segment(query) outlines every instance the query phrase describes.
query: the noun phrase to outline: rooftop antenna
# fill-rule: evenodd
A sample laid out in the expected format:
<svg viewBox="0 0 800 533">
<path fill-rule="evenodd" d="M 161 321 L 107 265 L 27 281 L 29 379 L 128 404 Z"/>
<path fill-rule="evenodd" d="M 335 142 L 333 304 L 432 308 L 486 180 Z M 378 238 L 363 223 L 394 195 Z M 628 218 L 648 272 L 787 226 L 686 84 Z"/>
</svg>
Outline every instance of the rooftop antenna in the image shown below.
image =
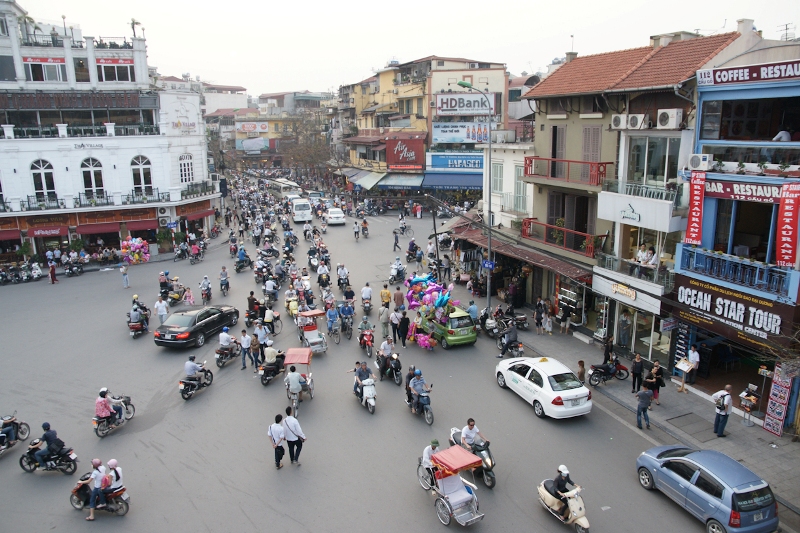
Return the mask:
<svg viewBox="0 0 800 533">
<path fill-rule="evenodd" d="M 570 35 L 571 39 L 571 52 L 574 52 L 574 35 Z"/>
<path fill-rule="evenodd" d="M 788 31 L 795 28 L 792 23 L 786 23 L 778 26 L 778 27 L 782 34 L 780 37 L 780 40 L 788 41 L 794 39 L 794 32 Z"/>
</svg>

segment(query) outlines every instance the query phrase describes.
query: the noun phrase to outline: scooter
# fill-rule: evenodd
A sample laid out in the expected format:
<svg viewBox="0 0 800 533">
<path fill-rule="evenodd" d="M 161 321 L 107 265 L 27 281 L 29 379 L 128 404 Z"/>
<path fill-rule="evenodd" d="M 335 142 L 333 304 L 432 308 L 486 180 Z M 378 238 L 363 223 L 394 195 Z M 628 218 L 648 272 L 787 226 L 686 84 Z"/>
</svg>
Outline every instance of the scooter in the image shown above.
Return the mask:
<svg viewBox="0 0 800 533">
<path fill-rule="evenodd" d="M 226 296 L 230 289 L 230 283 L 228 278 L 225 278 L 220 280 L 220 290 L 224 297 L 225 296 Z"/>
<path fill-rule="evenodd" d="M 520 329 L 527 330 L 529 326 L 529 323 L 526 315 L 522 314 L 517 314 L 512 306 L 509 305 L 506 310 L 505 315 L 508 319 L 509 318 L 513 317 L 516 323 L 517 328 Z"/>
<path fill-rule="evenodd" d="M 178 247 L 175 251 L 173 261 L 175 262 L 188 258 L 189 254 L 188 250 L 184 248 L 180 247 Z"/>
<path fill-rule="evenodd" d="M 495 464 L 492 453 L 489 448 L 489 442 L 483 440 L 480 436 L 476 435 L 473 441 L 471 452 L 480 457 L 482 461 L 482 465 L 474 469 L 472 474 L 476 477 L 481 476 L 487 488 L 494 488 L 496 484 L 496 475 L 493 471 Z M 450 431 L 450 445 L 453 446 L 457 445 L 462 446 L 461 439 L 461 429 L 454 427 Z"/>
<path fill-rule="evenodd" d="M 374 379 L 369 378 L 361 381 L 361 394 L 360 403 L 367 408 L 370 414 L 374 414 L 376 405 L 376 394 L 375 390 Z"/>
<path fill-rule="evenodd" d="M 92 419 L 95 433 L 100 439 L 108 435 L 108 434 L 121 427 L 129 420 L 133 418 L 135 414 L 135 408 L 131 401 L 130 397 L 123 395 L 119 397 L 114 397 L 115 400 L 122 400 L 123 404 L 123 416 L 119 424 L 116 424 L 116 412 L 112 411 L 112 414 L 107 417 L 98 417 L 96 416 Z"/>
<path fill-rule="evenodd" d="M 244 260 L 240 260 L 235 263 L 234 270 L 237 274 L 238 273 L 247 268 L 251 268 L 253 265 L 252 261 L 249 256 L 246 255 Z"/>
<path fill-rule="evenodd" d="M 406 262 L 408 263 L 415 262 L 416 260 L 416 251 L 407 251 L 406 254 Z"/>
<path fill-rule="evenodd" d="M 589 372 L 589 381 L 592 386 L 596 386 L 609 380 L 613 377 L 624 381 L 629 375 L 628 368 L 622 365 L 619 361 L 618 356 L 614 355 L 614 356 L 610 363 L 605 365 L 591 365 Z"/>
<path fill-rule="evenodd" d="M 367 226 L 362 226 L 361 228 L 361 232 L 364 237 L 367 238 L 368 238 L 369 234 L 369 230 Z"/>
<path fill-rule="evenodd" d="M 269 364 L 265 363 L 259 366 L 258 372 L 260 376 L 260 380 L 263 386 L 267 386 L 279 373 L 284 371 L 284 366 L 285 354 L 282 352 L 278 352 L 275 363 Z"/>
<path fill-rule="evenodd" d="M 205 305 L 212 300 L 212 296 L 210 287 L 204 288 L 203 289 L 201 285 L 201 300 L 203 305 Z"/>
<path fill-rule="evenodd" d="M 420 408 L 415 414 L 412 410 L 412 414 L 418 415 L 423 414 L 426 422 L 429 425 L 433 425 L 434 417 L 430 403 L 430 392 L 425 391 L 419 394 L 419 406 Z M 404 401 L 411 411 L 413 407 L 413 399 L 409 400 L 407 393 L 407 397 Z M 433 386 L 431 382 L 430 386 L 431 390 Z"/>
<path fill-rule="evenodd" d="M 186 377 L 179 381 L 179 388 L 181 396 L 185 401 L 191 399 L 194 394 L 210 386 L 213 381 L 213 373 L 205 368 L 206 361 L 204 361 L 201 367 L 205 377 L 204 383 L 200 383 L 199 379 Z"/>
<path fill-rule="evenodd" d="M 340 277 L 337 280 L 337 284 L 340 290 L 343 292 L 350 283 L 349 281 L 349 277 L 344 278 Z"/>
<path fill-rule="evenodd" d="M 388 281 L 389 285 L 403 281 L 405 278 L 406 273 L 405 269 L 402 265 L 398 266 L 396 263 L 390 264 L 390 277 Z"/>
<path fill-rule="evenodd" d="M 585 515 L 586 511 L 580 492 L 584 489 L 577 485 L 573 490 L 563 493 L 567 498 L 569 509 L 570 509 L 568 518 L 564 520 L 560 511 L 562 508 L 563 504 L 558 497 L 555 490 L 555 484 L 553 480 L 547 479 L 541 482 L 538 486 L 538 498 L 540 502 L 546 509 L 563 523 L 570 526 L 574 525 L 576 533 L 588 533 L 590 525 Z"/>
<path fill-rule="evenodd" d="M 37 281 L 43 277 L 43 273 L 38 263 L 34 262 L 31 267 L 31 274 L 33 281 Z"/>
<path fill-rule="evenodd" d="M 45 458 L 46 465 L 40 465 L 37 461 L 35 454 L 45 443 L 42 439 L 37 438 L 31 441 L 25 454 L 21 456 L 19 462 L 20 466 L 25 472 L 32 473 L 38 468 L 49 465 L 51 469 L 60 471 L 66 475 L 70 475 L 74 474 L 77 468 L 77 457 L 72 448 L 63 447 L 55 453 L 49 453 Z"/>
<path fill-rule="evenodd" d="M 518 341 L 510 343 L 506 353 L 512 358 L 516 357 L 520 357 L 524 356 L 524 348 L 522 343 Z M 498 349 L 502 350 L 504 343 L 503 336 L 498 335 L 496 339 L 496 344 Z"/>
<path fill-rule="evenodd" d="M 499 330 L 497 320 L 491 315 L 489 306 L 482 310 L 479 320 L 481 327 L 486 334 L 491 338 L 493 338 L 497 336 Z"/>
<path fill-rule="evenodd" d="M 327 223 L 323 222 L 321 224 L 321 230 L 323 234 L 326 234 L 327 232 Z"/>
<path fill-rule="evenodd" d="M 12 426 L 15 434 L 18 441 L 26 441 L 30 434 L 30 428 L 28 424 L 23 421 L 16 419 L 16 411 L 11 415 L 2 416 L 3 426 Z M 7 442 L 5 434 L 0 434 L 0 457 L 11 448 L 14 444 Z"/>
<path fill-rule="evenodd" d="M 367 357 L 372 357 L 373 345 L 373 331 L 369 329 L 362 330 L 362 338 L 360 344 L 361 349 L 366 349 L 367 353 Z"/>
<path fill-rule="evenodd" d="M 372 308 L 371 300 L 369 299 L 366 299 L 362 300 L 362 308 L 365 314 L 369 314 Z"/>
<path fill-rule="evenodd" d="M 240 346 L 237 342 L 228 346 L 219 348 L 215 350 L 215 362 L 217 367 L 221 368 L 228 362 L 239 357 L 241 350 Z"/>
<path fill-rule="evenodd" d="M 232 258 L 236 257 L 236 256 L 238 252 L 238 247 L 236 243 L 231 243 L 229 247 L 229 251 L 230 255 Z"/>
<path fill-rule="evenodd" d="M 130 497 L 125 487 L 123 486 L 106 495 L 106 506 L 98 508 L 95 510 L 108 512 L 120 516 L 124 516 L 129 511 L 129 503 Z M 82 510 L 90 504 L 91 490 L 88 484 L 79 483 L 71 490 L 70 502 L 74 509 L 78 510 Z M 80 481 L 85 481 L 91 477 L 91 473 L 87 473 L 80 477 Z"/>
<path fill-rule="evenodd" d="M 383 381 L 384 375 L 393 379 L 396 385 L 400 386 L 403 380 L 402 369 L 402 365 L 399 359 L 399 353 L 394 353 L 389 356 L 381 354 L 376 357 L 376 361 L 374 363 L 380 376 L 380 381 Z"/>
</svg>

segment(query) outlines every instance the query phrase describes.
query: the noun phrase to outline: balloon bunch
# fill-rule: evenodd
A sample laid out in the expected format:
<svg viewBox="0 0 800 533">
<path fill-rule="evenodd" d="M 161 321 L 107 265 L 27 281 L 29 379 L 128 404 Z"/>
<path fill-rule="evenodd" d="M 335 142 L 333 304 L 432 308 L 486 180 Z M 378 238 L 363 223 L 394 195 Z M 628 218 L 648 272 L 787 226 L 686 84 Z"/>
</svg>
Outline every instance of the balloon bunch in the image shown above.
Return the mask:
<svg viewBox="0 0 800 533">
<path fill-rule="evenodd" d="M 451 282 L 447 288 L 435 282 L 431 274 L 423 277 L 416 277 L 405 282 L 408 289 L 406 298 L 409 303 L 408 310 L 417 310 L 429 320 L 435 320 L 441 324 L 445 324 L 449 315 L 461 301 L 451 301 L 451 293 L 454 287 Z"/>
<path fill-rule="evenodd" d="M 122 260 L 130 264 L 137 264 L 146 262 L 150 260 L 149 246 L 146 240 L 139 238 L 133 238 L 129 235 L 120 245 Z"/>
</svg>

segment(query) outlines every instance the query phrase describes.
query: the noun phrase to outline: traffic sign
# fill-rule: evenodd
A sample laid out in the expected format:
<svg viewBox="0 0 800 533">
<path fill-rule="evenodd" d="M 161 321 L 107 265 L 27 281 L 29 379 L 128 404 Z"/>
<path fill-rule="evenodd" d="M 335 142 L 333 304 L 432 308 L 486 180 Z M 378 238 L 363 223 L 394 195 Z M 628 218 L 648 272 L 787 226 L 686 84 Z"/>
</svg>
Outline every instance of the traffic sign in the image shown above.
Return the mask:
<svg viewBox="0 0 800 533">
<path fill-rule="evenodd" d="M 494 270 L 495 266 L 495 262 L 488 260 L 483 260 L 482 263 L 482 268 L 490 270 Z"/>
<path fill-rule="evenodd" d="M 167 228 L 170 229 L 175 229 L 178 227 L 178 223 L 176 222 L 168 222 L 167 224 Z"/>
</svg>

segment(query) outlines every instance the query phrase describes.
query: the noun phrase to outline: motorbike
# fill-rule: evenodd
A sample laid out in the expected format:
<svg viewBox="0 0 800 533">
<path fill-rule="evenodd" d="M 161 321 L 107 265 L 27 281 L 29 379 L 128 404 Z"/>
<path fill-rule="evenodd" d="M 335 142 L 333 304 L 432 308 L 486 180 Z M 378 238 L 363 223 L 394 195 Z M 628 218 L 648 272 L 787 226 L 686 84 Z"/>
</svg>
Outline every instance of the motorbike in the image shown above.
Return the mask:
<svg viewBox="0 0 800 533">
<path fill-rule="evenodd" d="M 510 319 L 513 315 L 517 328 L 520 329 L 527 330 L 529 326 L 529 323 L 526 315 L 522 314 L 515 314 L 513 307 L 509 307 L 506 309 L 505 316 Z"/>
<path fill-rule="evenodd" d="M 234 267 L 234 270 L 237 274 L 246 268 L 252 268 L 253 264 L 249 256 L 246 255 L 244 259 L 237 261 Z"/>
<path fill-rule="evenodd" d="M 570 526 L 574 526 L 576 533 L 588 533 L 590 525 L 585 515 L 586 511 L 585 506 L 580 493 L 583 489 L 577 485 L 573 490 L 563 493 L 567 498 L 567 504 L 570 510 L 569 516 L 565 521 L 562 517 L 561 510 L 563 504 L 556 493 L 556 489 L 555 482 L 549 478 L 541 482 L 538 486 L 538 498 L 540 502 L 546 509 L 563 523 Z"/>
<path fill-rule="evenodd" d="M 173 261 L 174 259 L 174 262 L 188 258 L 189 254 L 188 250 L 180 247 L 178 247 L 175 251 Z"/>
<path fill-rule="evenodd" d="M 3 426 L 5 427 L 9 426 L 13 427 L 16 437 L 18 441 L 26 441 L 30 434 L 30 427 L 26 422 L 16 419 L 17 410 L 11 415 L 2 416 Z M 0 434 L 0 457 L 14 445 L 6 441 L 6 434 Z"/>
<path fill-rule="evenodd" d="M 407 250 L 406 255 L 406 262 L 408 263 L 415 262 L 416 260 L 416 251 L 413 251 Z"/>
<path fill-rule="evenodd" d="M 388 356 L 382 354 L 376 357 L 375 365 L 380 376 L 379 380 L 383 382 L 384 376 L 392 378 L 396 385 L 400 386 L 403 380 L 402 369 L 402 365 L 399 359 L 399 353 L 394 353 Z"/>
<path fill-rule="evenodd" d="M 508 348 L 507 353 L 510 357 L 520 357 L 524 356 L 524 348 L 522 343 L 518 341 L 513 341 L 515 342 L 511 342 Z M 496 344 L 498 349 L 502 350 L 504 344 L 503 335 L 498 334 L 496 338 Z"/>
<path fill-rule="evenodd" d="M 396 263 L 390 264 L 390 277 L 387 283 L 392 284 L 402 282 L 405 278 L 406 273 L 405 268 L 401 265 L 398 266 Z"/>
<path fill-rule="evenodd" d="M 368 238 L 369 234 L 369 230 L 367 226 L 362 226 L 361 228 L 361 232 L 364 237 L 367 238 Z"/>
<path fill-rule="evenodd" d="M 321 230 L 323 234 L 326 234 L 327 232 L 327 224 L 326 222 L 322 222 L 321 225 Z"/>
<path fill-rule="evenodd" d="M 205 255 L 201 252 L 197 254 L 191 254 L 189 260 L 190 258 L 190 264 L 193 265 L 203 261 Z"/>
<path fill-rule="evenodd" d="M 318 277 L 318 284 L 320 288 L 325 289 L 326 289 L 330 287 L 330 276 L 327 274 L 320 274 Z"/>
<path fill-rule="evenodd" d="M 343 292 L 350 283 L 349 280 L 349 277 L 339 277 L 337 280 L 337 284 L 340 290 Z"/>
<path fill-rule="evenodd" d="M 304 237 L 305 241 L 311 241 L 312 239 L 312 234 L 311 230 L 308 230 L 304 231 Z"/>
<path fill-rule="evenodd" d="M 319 265 L 319 258 L 315 255 L 311 255 L 308 262 L 309 266 L 312 270 L 316 271 Z"/>
<path fill-rule="evenodd" d="M 228 278 L 225 278 L 220 280 L 220 290 L 224 297 L 225 296 L 226 296 L 230 289 L 230 283 Z"/>
<path fill-rule="evenodd" d="M 179 381 L 179 388 L 181 396 L 185 400 L 191 399 L 195 393 L 200 391 L 210 386 L 213 381 L 213 373 L 205 368 L 206 361 L 204 361 L 201 368 L 204 373 L 205 379 L 204 383 L 201 385 L 199 380 L 195 378 L 184 377 L 183 379 Z"/>
<path fill-rule="evenodd" d="M 376 405 L 376 396 L 374 380 L 370 378 L 361 381 L 361 396 L 360 401 L 361 405 L 367 407 L 370 414 L 374 414 Z M 357 399 L 358 395 L 356 395 Z"/>
<path fill-rule="evenodd" d="M 365 300 L 362 300 L 362 308 L 365 314 L 369 314 L 372 308 L 371 300 L 367 299 L 363 299 Z"/>
<path fill-rule="evenodd" d="M 170 307 L 178 305 L 182 303 L 186 289 L 183 285 L 178 283 L 173 280 L 173 289 L 165 288 L 161 288 L 160 295 L 162 298 Z"/>
<path fill-rule="evenodd" d="M 229 245 L 229 251 L 230 255 L 232 258 L 236 257 L 236 256 L 238 252 L 238 248 L 237 244 L 233 243 Z"/>
<path fill-rule="evenodd" d="M 362 330 L 360 345 L 361 349 L 366 349 L 368 357 L 372 357 L 373 346 L 374 340 L 373 335 L 373 331 L 369 329 Z"/>
<path fill-rule="evenodd" d="M 35 262 L 31 265 L 31 270 L 32 280 L 37 281 L 43 277 L 44 275 L 40 267 L 39 263 Z"/>
<path fill-rule="evenodd" d="M 589 372 L 589 381 L 592 386 L 596 386 L 609 380 L 613 377 L 624 381 L 629 376 L 629 372 L 628 368 L 622 365 L 619 360 L 618 356 L 614 355 L 614 356 L 610 363 L 605 365 L 591 365 Z"/>
<path fill-rule="evenodd" d="M 263 386 L 268 385 L 279 373 L 284 371 L 284 366 L 285 354 L 282 352 L 278 352 L 275 363 L 271 363 L 269 364 L 265 363 L 259 366 L 258 372 L 260 376 L 260 380 Z"/>
<path fill-rule="evenodd" d="M 78 276 L 82 275 L 84 271 L 81 263 L 76 264 L 70 261 L 64 265 L 65 276 L 70 277 L 74 275 Z M 22 275 L 26 276 L 22 281 L 29 281 L 32 279 L 30 274 L 27 270 L 23 270 Z"/>
<path fill-rule="evenodd" d="M 212 300 L 212 296 L 210 287 L 204 288 L 203 289 L 201 285 L 201 300 L 203 305 L 205 305 Z"/>
<path fill-rule="evenodd" d="M 246 327 L 251 327 L 253 323 L 255 323 L 260 317 L 258 310 L 247 310 L 245 316 L 245 323 Z"/>
<path fill-rule="evenodd" d="M 448 219 L 453 217 L 453 213 L 452 212 L 448 210 L 443 208 L 439 208 L 436 213 L 436 217 L 442 219 Z"/>
<path fill-rule="evenodd" d="M 216 239 L 219 235 L 221 231 L 221 229 L 219 225 L 215 223 L 215 225 L 210 229 L 209 234 L 210 238 L 212 239 Z"/>
<path fill-rule="evenodd" d="M 260 269 L 256 268 L 254 271 L 254 280 L 256 284 L 263 284 L 269 276 L 269 270 L 267 267 L 263 267 Z"/>
<path fill-rule="evenodd" d="M 235 343 L 228 346 L 219 348 L 215 350 L 215 362 L 217 367 L 221 368 L 228 362 L 239 357 L 241 353 L 241 349 L 239 343 Z"/>
<path fill-rule="evenodd" d="M 131 322 L 130 317 L 130 312 L 126 313 L 128 323 L 129 331 L 130 336 L 134 338 L 145 333 L 146 331 L 143 320 L 136 322 Z M 148 322 L 151 315 L 151 313 L 149 310 L 145 312 L 140 311 L 140 314 L 147 317 Z"/>
<path fill-rule="evenodd" d="M 95 511 L 105 511 L 120 516 L 124 516 L 129 511 L 129 503 L 130 497 L 125 487 L 123 486 L 106 495 L 106 506 L 98 508 Z M 91 490 L 88 484 L 79 483 L 71 490 L 70 503 L 77 510 L 82 510 L 90 505 Z M 91 473 L 87 473 L 80 477 L 80 481 L 85 481 L 91 477 Z"/>
<path fill-rule="evenodd" d="M 493 456 L 489 448 L 489 442 L 484 440 L 477 434 L 473 441 L 471 452 L 481 458 L 482 462 L 481 466 L 474 469 L 472 474 L 476 477 L 481 476 L 487 488 L 494 488 L 496 484 L 496 475 L 493 471 L 495 464 Z M 461 439 L 461 429 L 454 427 L 450 431 L 450 436 L 449 440 L 451 446 L 462 446 Z"/>
<path fill-rule="evenodd" d="M 121 422 L 116 425 L 116 412 L 112 411 L 111 415 L 107 417 L 98 417 L 96 416 L 92 419 L 95 433 L 98 437 L 102 438 L 117 429 L 123 426 L 126 422 L 134 417 L 135 413 L 135 408 L 129 396 L 124 395 L 112 398 L 123 402 L 123 416 Z"/>
<path fill-rule="evenodd" d="M 19 462 L 20 466 L 25 472 L 32 473 L 38 468 L 43 468 L 48 465 L 54 470 L 58 470 L 66 475 L 70 475 L 74 474 L 77 468 L 77 455 L 74 453 L 73 448 L 63 447 L 55 453 L 50 453 L 45 457 L 46 465 L 39 465 L 34 454 L 46 443 L 41 439 L 37 438 L 32 441 L 28 447 L 26 453 L 21 456 Z"/>
<path fill-rule="evenodd" d="M 479 320 L 482 330 L 491 338 L 495 338 L 499 331 L 498 321 L 492 316 L 490 312 L 490 308 L 487 307 L 482 310 Z"/>
<path fill-rule="evenodd" d="M 1 285 L 5 285 L 11 282 L 12 282 L 12 280 L 9 276 L 8 272 L 5 271 L 5 269 L 0 268 L 0 283 Z"/>
<path fill-rule="evenodd" d="M 411 412 L 417 415 L 423 414 L 426 422 L 429 425 L 433 425 L 434 417 L 430 403 L 430 392 L 425 391 L 419 394 L 419 403 L 420 409 L 415 413 Z M 413 400 L 409 401 L 407 397 L 404 401 L 411 411 L 413 407 Z M 430 386 L 431 390 L 433 386 L 431 382 Z"/>
</svg>

